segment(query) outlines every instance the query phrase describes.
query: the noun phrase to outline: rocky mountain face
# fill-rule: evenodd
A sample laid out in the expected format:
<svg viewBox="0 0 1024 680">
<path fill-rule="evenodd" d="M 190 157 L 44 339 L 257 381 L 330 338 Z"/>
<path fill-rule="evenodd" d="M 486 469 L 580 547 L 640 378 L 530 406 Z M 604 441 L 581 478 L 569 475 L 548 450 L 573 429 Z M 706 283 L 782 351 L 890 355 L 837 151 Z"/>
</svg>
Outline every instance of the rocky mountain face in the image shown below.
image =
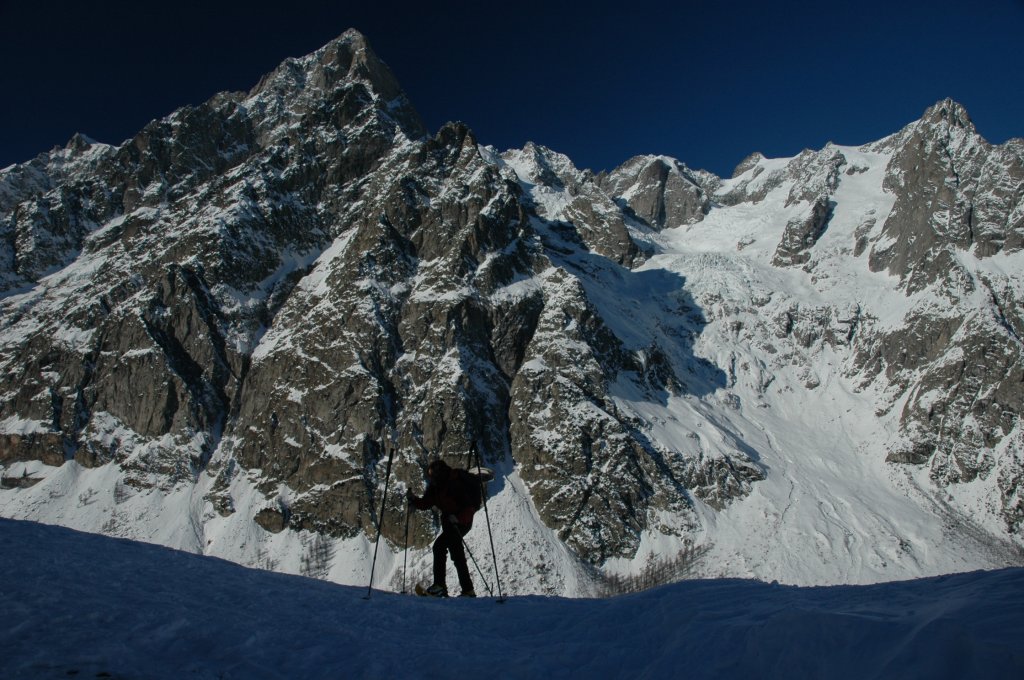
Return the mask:
<svg viewBox="0 0 1024 680">
<path fill-rule="evenodd" d="M 495 503 L 524 508 L 518 519 L 552 535 L 585 570 L 639 559 L 653 536 L 679 546 L 715 542 L 714 525 L 772 480 L 771 430 L 760 414 L 783 408 L 790 394 L 831 394 L 821 357 L 837 362 L 843 385 L 870 405 L 880 433 L 861 442 L 882 467 L 927 469 L 936 494 L 985 483 L 981 509 L 951 491 L 943 501 L 994 542 L 1022 546 L 1022 280 L 1017 256 L 1024 242 L 1024 143 L 989 146 L 955 102 L 941 102 L 898 134 L 855 151 L 832 146 L 779 161 L 753 155 L 726 180 L 665 157 L 639 157 L 598 176 L 540 145 L 502 153 L 481 144 L 464 124 L 449 124 L 429 136 L 387 68 L 351 30 L 310 56 L 286 61 L 248 93 L 226 93 L 155 122 L 118 147 L 76 136 L 66 147 L 0 171 L 0 458 L 4 514 L 33 517 L 59 506 L 62 522 L 275 567 L 267 552 L 287 535 L 303 537 L 303 573 L 328 574 L 335 547 L 375 535 L 382 503 L 389 518 L 406 512 L 401 494 L 383 490 L 419 486 L 427 459 L 439 456 L 461 465 L 480 460 L 498 471 Z M 534 589 L 535 555 L 501 557 L 522 590 Z M 429 517 L 413 517 L 412 544 L 421 548 L 433 537 Z M 70 472 L 104 481 L 73 498 Z M 179 533 L 142 532 L 143 509 Z M 400 547 L 405 527 L 384 522 L 384 537 Z M 885 301 L 867 298 L 862 280 L 886 288 Z M 676 244 L 693 237 L 696 256 Z"/>
<path fill-rule="evenodd" d="M 338 538 L 373 531 L 387 450 L 397 448 L 396 479 L 420 479 L 428 455 L 464 459 L 475 446 L 488 464 L 519 463 L 541 517 L 588 561 L 631 554 L 654 506 L 687 509 L 686 491 L 615 408 L 608 386 L 624 374 L 640 388 L 662 390 L 679 382 L 662 354 L 646 368 L 608 328 L 588 297 L 573 256 L 592 257 L 626 275 L 638 252 L 619 208 L 565 158 L 533 146 L 521 153 L 530 171 L 522 179 L 477 143 L 469 129 L 454 123 L 428 138 L 389 74 L 356 33 L 349 33 L 310 57 L 286 62 L 248 94 L 227 94 L 154 123 L 119 148 L 90 144 L 84 138 L 4 173 L 7 276 L 3 372 L 8 420 L 3 462 L 37 459 L 51 465 L 118 466 L 131 489 L 170 488 L 208 474 L 216 479 L 207 498 L 221 515 L 233 513 L 232 476 L 248 472 L 268 500 L 255 519 L 269 530 L 310 530 Z M 687 465 L 685 473 L 703 478 L 709 494 L 724 498 L 761 474 L 740 462 L 738 481 Z M 550 216 L 522 188 L 529 181 L 565 202 Z"/>
<path fill-rule="evenodd" d="M 858 362 L 866 381 L 884 373 L 891 390 L 890 407 L 900 406 L 901 431 L 890 446 L 888 460 L 929 466 L 932 476 L 942 484 L 971 482 L 980 476 L 998 475 L 1000 509 L 1010 532 L 1019 533 L 1024 516 L 1020 462 L 1024 372 L 1019 267 L 978 270 L 966 254 L 985 262 L 1005 262 L 1024 247 L 1024 141 L 1016 139 L 996 148 L 981 140 L 963 107 L 946 99 L 930 109 L 921 120 L 876 146 L 893 151 L 884 187 L 897 198 L 877 240 L 870 241 L 869 267 L 896 276 L 909 299 L 919 300 L 906 315 L 903 329 L 881 333 L 858 349 Z"/>
</svg>

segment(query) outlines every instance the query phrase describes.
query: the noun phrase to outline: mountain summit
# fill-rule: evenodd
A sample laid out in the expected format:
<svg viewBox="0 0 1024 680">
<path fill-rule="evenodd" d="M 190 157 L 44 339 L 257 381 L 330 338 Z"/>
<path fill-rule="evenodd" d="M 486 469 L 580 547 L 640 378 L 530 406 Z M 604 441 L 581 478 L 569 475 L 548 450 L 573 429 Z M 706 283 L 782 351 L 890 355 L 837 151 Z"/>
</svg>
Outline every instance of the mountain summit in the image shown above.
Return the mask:
<svg viewBox="0 0 1024 680">
<path fill-rule="evenodd" d="M 977 134 L 976 129 L 968 113 L 964 107 L 951 99 L 947 98 L 928 108 L 924 113 L 920 121 L 927 125 L 939 125 L 944 123 L 956 128 L 960 128 L 971 134 Z"/>
<path fill-rule="evenodd" d="M 248 93 L 224 93 L 153 122 L 118 147 L 83 138 L 0 173 L 0 514 L 151 541 L 252 565 L 355 583 L 366 582 L 368 545 L 380 526 L 393 551 L 410 545 L 410 576 L 426 571 L 434 526 L 419 516 L 404 533 L 402 488 L 419 490 L 426 462 L 436 456 L 462 466 L 479 457 L 498 472 L 489 492 L 500 566 L 513 592 L 592 593 L 613 576 L 640 572 L 654 559 L 673 558 L 678 574 L 753 576 L 799 583 L 866 582 L 1021 562 L 1024 472 L 1021 365 L 1024 150 L 1017 139 L 995 147 L 979 137 L 963 108 L 947 99 L 889 138 L 861 147 L 830 146 L 785 160 L 752 155 L 726 180 L 663 156 L 640 156 L 598 176 L 539 144 L 501 152 L 456 122 L 429 136 L 391 73 L 358 32 L 350 31 L 309 56 L 286 60 Z M 487 554 L 485 534 L 467 536 L 472 551 Z M 386 578 L 401 579 L 397 559 L 384 566 Z"/>
</svg>

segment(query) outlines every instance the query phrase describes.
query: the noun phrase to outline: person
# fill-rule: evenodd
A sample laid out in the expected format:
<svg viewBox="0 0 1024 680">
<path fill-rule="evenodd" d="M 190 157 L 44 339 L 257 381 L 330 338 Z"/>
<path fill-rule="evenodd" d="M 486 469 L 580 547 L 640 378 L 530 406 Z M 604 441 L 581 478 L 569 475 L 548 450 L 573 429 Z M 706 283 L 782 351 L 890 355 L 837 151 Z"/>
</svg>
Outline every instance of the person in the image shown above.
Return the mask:
<svg viewBox="0 0 1024 680">
<path fill-rule="evenodd" d="M 457 573 L 462 597 L 476 597 L 467 563 L 463 538 L 472 528 L 473 516 L 479 507 L 480 489 L 468 472 L 450 467 L 443 460 L 437 459 L 429 464 L 426 471 L 427 486 L 423 496 L 418 498 L 410 489 L 406 494 L 409 503 L 421 511 L 436 507 L 440 511 L 442 532 L 433 544 L 433 584 L 426 590 L 427 594 L 439 597 L 447 597 L 446 573 L 447 555 L 450 554 Z"/>
</svg>

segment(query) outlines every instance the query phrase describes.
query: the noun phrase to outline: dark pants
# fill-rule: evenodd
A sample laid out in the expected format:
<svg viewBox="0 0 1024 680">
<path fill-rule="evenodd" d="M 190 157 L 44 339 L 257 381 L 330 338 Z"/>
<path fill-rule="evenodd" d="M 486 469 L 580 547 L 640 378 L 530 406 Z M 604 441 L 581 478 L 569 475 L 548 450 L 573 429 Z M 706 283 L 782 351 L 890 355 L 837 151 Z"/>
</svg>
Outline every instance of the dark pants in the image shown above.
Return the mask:
<svg viewBox="0 0 1024 680">
<path fill-rule="evenodd" d="M 460 586 L 463 591 L 474 590 L 467 564 L 463 540 L 463 536 L 471 529 L 471 525 L 467 526 L 452 523 L 445 517 L 442 521 L 442 532 L 433 544 L 433 556 L 434 584 L 446 586 L 446 567 L 447 553 L 450 553 L 458 576 Z"/>
</svg>

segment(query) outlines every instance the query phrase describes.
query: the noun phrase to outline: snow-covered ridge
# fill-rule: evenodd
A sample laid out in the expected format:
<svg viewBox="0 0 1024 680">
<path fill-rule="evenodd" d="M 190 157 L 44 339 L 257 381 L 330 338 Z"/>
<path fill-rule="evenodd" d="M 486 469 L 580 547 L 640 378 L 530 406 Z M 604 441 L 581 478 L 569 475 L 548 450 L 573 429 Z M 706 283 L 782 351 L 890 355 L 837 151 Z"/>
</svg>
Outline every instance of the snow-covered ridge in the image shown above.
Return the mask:
<svg viewBox="0 0 1024 680">
<path fill-rule="evenodd" d="M 469 675 L 485 672 L 511 677 L 666 677 L 676 675 L 684 662 L 690 677 L 790 678 L 794 667 L 811 677 L 1019 677 L 1024 671 L 1018 640 L 1024 632 L 1024 574 L 1020 568 L 874 586 L 803 589 L 739 580 L 689 582 L 634 596 L 589 601 L 539 597 L 438 601 L 376 591 L 366 600 L 367 590 L 259 571 L 154 547 L 34 524 L 0 520 L 0 567 L 6 580 L 0 595 L 0 606 L 8 615 L 0 626 L 0 673 L 7 677 L 113 676 L 162 678 L 273 677 L 287 676 L 360 678 Z M 61 622 L 60 635 L 53 635 L 53 622 Z M 437 653 L 461 647 L 459 654 Z"/>
</svg>

